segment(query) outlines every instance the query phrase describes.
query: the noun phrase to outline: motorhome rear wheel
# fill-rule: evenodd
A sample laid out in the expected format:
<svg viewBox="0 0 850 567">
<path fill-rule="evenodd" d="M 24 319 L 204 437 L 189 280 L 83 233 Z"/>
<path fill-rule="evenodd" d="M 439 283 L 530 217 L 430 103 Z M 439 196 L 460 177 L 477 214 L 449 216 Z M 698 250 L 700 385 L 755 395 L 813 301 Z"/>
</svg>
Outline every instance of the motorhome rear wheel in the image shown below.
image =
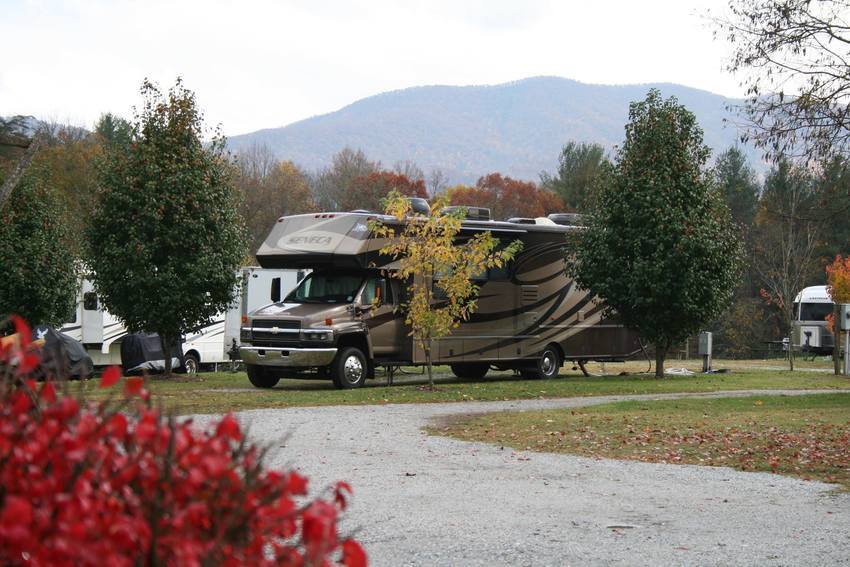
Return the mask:
<svg viewBox="0 0 850 567">
<path fill-rule="evenodd" d="M 486 362 L 480 363 L 460 363 L 452 364 L 450 367 L 454 375 L 459 378 L 476 380 L 483 379 L 486 375 L 489 369 L 490 364 Z"/>
<path fill-rule="evenodd" d="M 548 345 L 538 358 L 534 367 L 521 370 L 521 374 L 524 378 L 537 379 L 547 379 L 556 377 L 559 373 L 562 362 L 557 348 L 552 345 Z"/>
<path fill-rule="evenodd" d="M 256 388 L 272 388 L 278 384 L 280 377 L 273 374 L 272 369 L 259 365 L 247 364 L 246 369 L 249 380 Z"/>
<path fill-rule="evenodd" d="M 368 364 L 365 356 L 357 347 L 347 347 L 340 350 L 331 367 L 331 376 L 336 387 L 342 389 L 349 389 L 361 387 L 365 382 L 368 372 Z"/>
</svg>

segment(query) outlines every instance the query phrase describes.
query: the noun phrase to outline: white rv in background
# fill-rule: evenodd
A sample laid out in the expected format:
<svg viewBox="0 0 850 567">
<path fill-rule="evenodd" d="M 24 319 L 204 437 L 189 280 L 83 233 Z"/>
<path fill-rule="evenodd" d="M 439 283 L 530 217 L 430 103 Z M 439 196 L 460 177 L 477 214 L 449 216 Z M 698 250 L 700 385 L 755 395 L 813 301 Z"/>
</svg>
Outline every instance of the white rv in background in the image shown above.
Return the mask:
<svg viewBox="0 0 850 567">
<path fill-rule="evenodd" d="M 793 347 L 802 351 L 814 354 L 832 354 L 834 345 L 834 335 L 827 329 L 826 317 L 833 312 L 833 302 L 827 291 L 827 285 L 806 287 L 796 297 L 794 301 L 794 320 L 792 330 Z"/>
<path fill-rule="evenodd" d="M 192 332 L 186 333 L 182 347 L 188 372 L 194 372 L 202 365 L 210 365 L 231 361 L 229 353 L 235 343 L 238 353 L 241 319 L 250 312 L 270 303 L 278 301 L 292 290 L 304 275 L 303 271 L 286 269 L 264 269 L 256 267 L 241 268 L 242 286 L 237 299 L 227 311 L 219 314 L 211 324 Z M 105 310 L 90 281 L 83 280 L 73 318 L 59 330 L 82 343 L 95 366 L 121 365 L 121 341 L 128 333 L 122 322 Z"/>
</svg>

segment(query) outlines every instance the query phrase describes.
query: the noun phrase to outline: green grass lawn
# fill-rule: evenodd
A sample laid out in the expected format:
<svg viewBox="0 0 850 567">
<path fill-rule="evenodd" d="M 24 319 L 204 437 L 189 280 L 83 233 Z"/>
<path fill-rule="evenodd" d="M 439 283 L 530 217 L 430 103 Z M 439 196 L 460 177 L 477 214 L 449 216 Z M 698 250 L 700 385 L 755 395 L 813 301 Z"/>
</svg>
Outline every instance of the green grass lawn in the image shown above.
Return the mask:
<svg viewBox="0 0 850 567">
<path fill-rule="evenodd" d="M 149 379 L 147 387 L 167 408 L 180 414 L 203 413 L 218 413 L 258 408 L 277 408 L 297 406 L 351 405 L 395 403 L 455 402 L 477 400 L 503 400 L 625 394 L 641 394 L 752 389 L 827 389 L 850 388 L 850 379 L 824 373 L 745 370 L 727 374 L 669 376 L 661 380 L 645 374 L 622 376 L 600 376 L 586 377 L 565 367 L 560 378 L 545 381 L 523 380 L 507 372 L 490 374 L 484 381 L 472 382 L 457 380 L 445 367 L 437 367 L 436 390 L 428 391 L 426 375 L 408 374 L 397 376 L 394 387 L 385 387 L 385 377 L 380 376 L 361 389 L 342 391 L 334 388 L 330 381 L 282 380 L 275 389 L 263 390 L 252 387 L 244 372 L 203 373 L 192 378 Z M 98 388 L 97 379 L 72 386 L 82 388 L 88 397 L 97 399 L 107 394 Z M 618 371 L 622 366 L 608 364 L 608 372 Z"/>
<path fill-rule="evenodd" d="M 443 425 L 431 428 L 430 432 L 462 439 L 489 442 L 521 449 L 653 462 L 726 466 L 749 471 L 767 471 L 841 484 L 845 488 L 850 488 L 850 394 L 837 393 L 800 396 L 775 396 L 616 403 L 582 409 L 503 413 L 456 418 Z M 737 379 L 742 383 L 751 379 L 743 374 Z"/>
</svg>

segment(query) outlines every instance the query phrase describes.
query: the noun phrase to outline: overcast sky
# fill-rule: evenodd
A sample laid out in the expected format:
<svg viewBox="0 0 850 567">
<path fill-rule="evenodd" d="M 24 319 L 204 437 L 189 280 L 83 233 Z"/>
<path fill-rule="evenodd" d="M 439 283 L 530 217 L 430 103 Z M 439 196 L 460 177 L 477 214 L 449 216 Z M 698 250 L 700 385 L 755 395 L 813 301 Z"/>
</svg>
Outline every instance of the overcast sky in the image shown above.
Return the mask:
<svg viewBox="0 0 850 567">
<path fill-rule="evenodd" d="M 539 75 L 555 75 L 590 83 L 619 84 L 657 82 L 675 82 L 729 96 L 741 96 L 736 79 L 722 70 L 730 48 L 714 38 L 704 16 L 706 10 L 723 11 L 726 0 L 375 0 L 355 1 L 289 0 L 0 0 L 0 33 L 4 46 L 0 67 L 0 115 L 27 114 L 90 127 L 101 113 L 109 111 L 130 117 L 142 79 L 148 76 L 167 88 L 179 74 L 197 95 L 209 124 L 220 124 L 228 136 L 281 125 L 337 109 L 365 96 L 396 89 L 427 84 L 494 84 Z"/>
</svg>

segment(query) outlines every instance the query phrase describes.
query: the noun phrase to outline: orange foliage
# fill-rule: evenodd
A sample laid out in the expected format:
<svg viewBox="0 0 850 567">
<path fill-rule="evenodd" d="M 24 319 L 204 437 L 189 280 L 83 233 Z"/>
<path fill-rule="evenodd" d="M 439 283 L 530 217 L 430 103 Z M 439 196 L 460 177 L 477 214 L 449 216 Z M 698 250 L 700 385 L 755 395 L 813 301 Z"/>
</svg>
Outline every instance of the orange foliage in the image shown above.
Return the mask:
<svg viewBox="0 0 850 567">
<path fill-rule="evenodd" d="M 407 176 L 388 171 L 372 172 L 366 176 L 361 176 L 354 179 L 350 189 L 341 200 L 339 205 L 341 210 L 346 210 L 364 209 L 374 211 L 383 211 L 382 201 L 388 195 L 391 190 L 395 189 L 405 196 L 427 198 L 427 192 L 424 180 L 411 181 Z"/>
<path fill-rule="evenodd" d="M 512 217 L 540 217 L 555 212 L 562 212 L 568 210 L 560 197 L 549 191 L 539 188 L 532 182 L 516 180 L 498 173 L 492 173 L 480 178 L 474 187 L 459 185 L 449 190 L 450 204 L 455 205 L 480 206 L 490 208 L 492 219 L 503 220 Z"/>
<path fill-rule="evenodd" d="M 850 256 L 843 258 L 839 254 L 832 263 L 826 267 L 827 283 L 827 290 L 834 303 L 850 303 Z M 827 326 L 830 331 L 834 333 L 834 318 L 831 313 L 827 318 Z"/>
</svg>

